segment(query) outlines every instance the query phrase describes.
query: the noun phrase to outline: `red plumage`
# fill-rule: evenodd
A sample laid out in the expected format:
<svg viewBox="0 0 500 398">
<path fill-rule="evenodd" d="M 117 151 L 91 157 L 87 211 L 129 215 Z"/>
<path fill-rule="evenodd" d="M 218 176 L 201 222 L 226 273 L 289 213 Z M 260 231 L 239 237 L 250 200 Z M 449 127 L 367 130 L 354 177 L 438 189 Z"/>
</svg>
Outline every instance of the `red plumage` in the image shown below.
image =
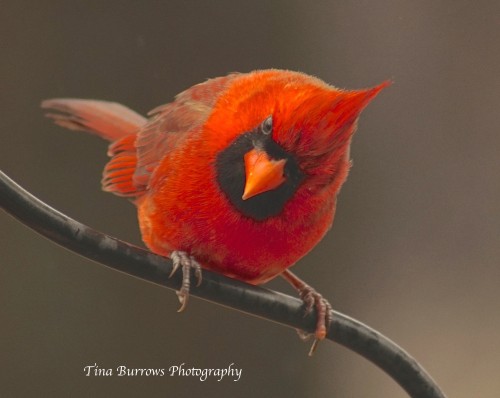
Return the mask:
<svg viewBox="0 0 500 398">
<path fill-rule="evenodd" d="M 57 99 L 44 101 L 42 106 L 66 113 L 51 115 L 58 124 L 68 128 L 93 132 L 112 142 L 109 149 L 110 161 L 104 169 L 103 189 L 133 199 L 138 209 L 139 222 L 144 242 L 154 252 L 168 256 L 174 251 L 183 251 L 192 256 L 204 267 L 253 284 L 263 283 L 280 274 L 295 263 L 319 242 L 333 222 L 337 194 L 347 175 L 350 165 L 349 148 L 359 113 L 388 82 L 367 90 L 349 91 L 339 90 L 315 78 L 301 73 L 276 70 L 264 70 L 212 79 L 191 88 L 178 95 L 174 102 L 158 107 L 151 112 L 149 121 L 121 105 L 100 101 Z M 243 156 L 254 148 L 265 168 L 273 166 L 281 180 L 271 177 L 252 198 L 241 200 L 242 189 L 254 166 L 243 163 Z"/>
</svg>

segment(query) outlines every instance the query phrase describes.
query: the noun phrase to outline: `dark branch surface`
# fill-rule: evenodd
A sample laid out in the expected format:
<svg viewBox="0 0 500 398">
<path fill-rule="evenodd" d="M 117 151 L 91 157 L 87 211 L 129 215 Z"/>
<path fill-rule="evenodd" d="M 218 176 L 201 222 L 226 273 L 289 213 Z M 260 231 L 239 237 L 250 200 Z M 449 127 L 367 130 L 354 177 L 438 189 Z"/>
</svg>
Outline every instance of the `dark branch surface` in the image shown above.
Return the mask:
<svg viewBox="0 0 500 398">
<path fill-rule="evenodd" d="M 0 205 L 8 213 L 32 229 L 62 246 L 92 260 L 111 268 L 153 283 L 177 290 L 181 282 L 181 273 L 176 273 L 170 280 L 168 277 L 173 267 L 170 260 L 114 238 L 103 234 L 76 221 L 52 208 L 29 193 L 0 171 Z M 340 344 L 358 353 L 382 369 L 404 388 L 411 397 L 426 398 L 446 397 L 436 384 L 416 360 L 386 337 L 358 321 L 335 311 L 333 320 L 327 338 Z M 192 285 L 191 295 L 256 316 L 288 326 L 312 332 L 315 328 L 315 312 L 304 318 L 302 303 L 299 299 L 259 287 L 253 286 L 204 270 L 202 284 L 198 287 Z"/>
</svg>

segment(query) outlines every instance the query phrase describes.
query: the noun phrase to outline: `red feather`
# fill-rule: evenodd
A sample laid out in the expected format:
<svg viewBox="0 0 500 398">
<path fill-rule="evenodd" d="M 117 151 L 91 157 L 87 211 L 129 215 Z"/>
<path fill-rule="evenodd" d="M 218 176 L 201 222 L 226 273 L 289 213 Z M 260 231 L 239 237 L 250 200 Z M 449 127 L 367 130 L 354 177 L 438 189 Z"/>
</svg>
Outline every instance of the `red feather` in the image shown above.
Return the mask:
<svg viewBox="0 0 500 398">
<path fill-rule="evenodd" d="M 90 131 L 112 141 L 109 151 L 111 159 L 104 171 L 103 188 L 119 195 L 133 197 L 137 206 L 143 240 L 152 251 L 167 256 L 174 250 L 184 251 L 194 256 L 204 267 L 253 284 L 259 284 L 268 281 L 295 263 L 319 242 L 333 222 L 337 194 L 346 177 L 350 166 L 349 147 L 360 112 L 388 82 L 371 89 L 352 91 L 339 90 L 313 77 L 291 71 L 267 70 L 243 74 L 232 74 L 197 85 L 179 94 L 174 102 L 158 107 L 152 111 L 148 121 L 122 105 L 99 101 L 60 99 L 45 101 L 42 106 L 63 112 L 67 115 L 49 115 L 59 124 L 69 128 Z M 219 184 L 216 166 L 219 154 L 233 145 L 242 134 L 253 131 L 271 114 L 273 123 L 272 140 L 286 153 L 295 159 L 303 178 L 279 213 L 261 220 L 242 214 Z"/>
</svg>

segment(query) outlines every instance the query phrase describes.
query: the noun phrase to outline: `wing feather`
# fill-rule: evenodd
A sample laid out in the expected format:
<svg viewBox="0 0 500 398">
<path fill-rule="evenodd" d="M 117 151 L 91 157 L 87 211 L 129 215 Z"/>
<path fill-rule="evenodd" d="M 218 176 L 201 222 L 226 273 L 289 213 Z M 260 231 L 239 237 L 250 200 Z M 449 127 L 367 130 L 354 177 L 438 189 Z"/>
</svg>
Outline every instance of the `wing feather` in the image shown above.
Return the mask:
<svg viewBox="0 0 500 398">
<path fill-rule="evenodd" d="M 134 185 L 139 189 L 147 187 L 152 173 L 158 165 L 163 157 L 176 148 L 178 144 L 182 141 L 191 133 L 204 124 L 220 95 L 239 74 L 234 73 L 226 76 L 208 80 L 203 83 L 194 86 L 177 95 L 174 102 L 159 106 L 149 112 L 150 120 L 139 132 L 135 143 L 138 161 L 134 177 Z"/>
</svg>

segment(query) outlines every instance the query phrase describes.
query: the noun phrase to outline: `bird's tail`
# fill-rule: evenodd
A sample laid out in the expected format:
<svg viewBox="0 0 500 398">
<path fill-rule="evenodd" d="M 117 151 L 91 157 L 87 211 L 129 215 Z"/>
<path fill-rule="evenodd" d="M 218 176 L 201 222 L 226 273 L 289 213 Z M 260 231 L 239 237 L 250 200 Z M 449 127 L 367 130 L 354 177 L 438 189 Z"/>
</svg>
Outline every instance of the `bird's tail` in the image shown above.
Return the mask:
<svg viewBox="0 0 500 398">
<path fill-rule="evenodd" d="M 40 104 L 42 108 L 62 112 L 60 113 L 48 113 L 47 117 L 53 119 L 56 124 L 69 129 L 89 132 L 100 136 L 109 141 L 115 141 L 127 135 L 134 134 L 145 124 L 147 119 L 130 109 L 120 104 L 106 101 L 76 99 L 70 98 L 56 98 L 45 100 Z"/>
<path fill-rule="evenodd" d="M 62 112 L 60 113 L 48 113 L 47 117 L 51 118 L 56 124 L 69 129 L 90 132 L 112 142 L 107 153 L 111 158 L 103 171 L 102 186 L 103 190 L 125 197 L 138 197 L 144 192 L 144 187 L 138 188 L 134 182 L 134 175 L 137 164 L 137 153 L 135 145 L 136 136 L 139 131 L 146 123 L 147 119 L 127 107 L 117 103 L 103 101 L 66 98 L 47 99 L 40 104 L 42 108 Z"/>
</svg>

